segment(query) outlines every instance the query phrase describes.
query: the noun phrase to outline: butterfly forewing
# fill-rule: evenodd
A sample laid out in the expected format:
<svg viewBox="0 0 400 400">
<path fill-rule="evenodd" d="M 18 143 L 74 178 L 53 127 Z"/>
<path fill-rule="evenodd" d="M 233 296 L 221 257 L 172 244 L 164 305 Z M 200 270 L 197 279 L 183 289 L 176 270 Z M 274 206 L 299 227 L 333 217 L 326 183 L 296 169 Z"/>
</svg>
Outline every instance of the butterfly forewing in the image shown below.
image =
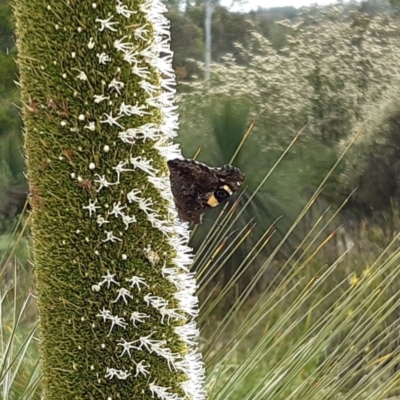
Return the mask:
<svg viewBox="0 0 400 400">
<path fill-rule="evenodd" d="M 168 161 L 171 189 L 176 207 L 178 211 L 178 215 L 181 220 L 188 222 L 201 223 L 202 215 L 208 210 L 226 200 L 237 190 L 244 181 L 244 175 L 238 168 L 228 165 L 217 168 L 213 168 L 193 160 L 187 159 L 174 159 Z"/>
</svg>

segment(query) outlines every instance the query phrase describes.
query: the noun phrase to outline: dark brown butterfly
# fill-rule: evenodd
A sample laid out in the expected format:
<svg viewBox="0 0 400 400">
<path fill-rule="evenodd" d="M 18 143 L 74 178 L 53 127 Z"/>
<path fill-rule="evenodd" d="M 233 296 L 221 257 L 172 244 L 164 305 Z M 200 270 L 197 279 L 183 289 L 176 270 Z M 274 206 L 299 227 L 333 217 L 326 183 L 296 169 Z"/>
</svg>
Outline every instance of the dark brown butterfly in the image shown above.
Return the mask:
<svg viewBox="0 0 400 400">
<path fill-rule="evenodd" d="M 244 181 L 245 177 L 243 173 L 237 168 L 230 165 L 226 165 L 216 168 L 210 167 L 202 163 L 188 159 L 174 159 L 168 161 L 168 165 L 170 173 L 170 180 L 172 193 L 179 217 L 182 221 L 200 224 L 204 213 L 208 210 L 219 205 L 230 197 L 237 191 Z"/>
</svg>

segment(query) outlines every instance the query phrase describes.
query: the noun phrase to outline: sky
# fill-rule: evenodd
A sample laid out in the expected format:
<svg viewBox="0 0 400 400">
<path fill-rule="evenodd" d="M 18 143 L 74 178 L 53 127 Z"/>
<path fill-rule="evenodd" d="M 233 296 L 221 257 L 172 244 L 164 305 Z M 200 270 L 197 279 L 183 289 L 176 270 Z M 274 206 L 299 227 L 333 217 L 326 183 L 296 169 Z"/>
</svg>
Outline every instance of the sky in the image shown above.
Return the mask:
<svg viewBox="0 0 400 400">
<path fill-rule="evenodd" d="M 322 5 L 330 4 L 336 2 L 333 0 L 247 0 L 246 4 L 242 6 L 239 9 L 236 7 L 231 10 L 240 11 L 248 11 L 251 9 L 257 9 L 257 7 L 269 8 L 274 7 L 292 6 L 296 7 L 307 6 L 317 3 L 317 4 Z M 221 3 L 225 6 L 229 6 L 232 2 L 232 0 L 222 0 Z"/>
</svg>

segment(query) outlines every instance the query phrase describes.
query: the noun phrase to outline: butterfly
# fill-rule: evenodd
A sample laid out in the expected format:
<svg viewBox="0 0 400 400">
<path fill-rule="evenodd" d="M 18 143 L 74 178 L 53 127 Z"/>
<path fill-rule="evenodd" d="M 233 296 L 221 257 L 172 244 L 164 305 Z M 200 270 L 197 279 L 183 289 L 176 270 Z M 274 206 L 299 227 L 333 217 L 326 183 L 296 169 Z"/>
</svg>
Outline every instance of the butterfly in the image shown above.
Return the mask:
<svg viewBox="0 0 400 400">
<path fill-rule="evenodd" d="M 170 174 L 170 181 L 173 198 L 180 220 L 186 222 L 192 222 L 196 224 L 201 224 L 203 214 L 212 208 L 217 206 L 231 197 L 239 188 L 245 180 L 244 174 L 236 167 L 229 165 L 225 165 L 221 167 L 210 167 L 207 165 L 191 159 L 172 159 L 167 162 Z"/>
</svg>

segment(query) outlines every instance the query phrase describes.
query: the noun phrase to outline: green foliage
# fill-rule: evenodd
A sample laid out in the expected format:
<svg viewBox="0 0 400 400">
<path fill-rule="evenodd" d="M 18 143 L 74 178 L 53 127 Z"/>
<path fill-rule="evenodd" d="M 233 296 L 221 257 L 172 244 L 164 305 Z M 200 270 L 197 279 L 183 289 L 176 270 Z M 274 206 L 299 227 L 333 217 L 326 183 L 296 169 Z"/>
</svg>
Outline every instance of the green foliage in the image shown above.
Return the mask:
<svg viewBox="0 0 400 400">
<path fill-rule="evenodd" d="M 0 292 L 0 317 L 1 321 L 0 330 L 0 387 L 3 400 L 20 400 L 25 399 L 36 400 L 40 400 L 40 394 L 37 388 L 40 376 L 39 361 L 35 315 L 35 301 L 32 295 L 23 290 L 18 286 L 19 282 L 5 289 L 3 283 Z M 22 281 L 24 279 L 22 274 L 17 274 L 17 279 Z"/>
<path fill-rule="evenodd" d="M 24 163 L 22 153 L 22 143 L 21 122 L 18 112 L 19 96 L 18 91 L 14 82 L 17 78 L 17 70 L 14 58 L 16 53 L 14 42 L 12 12 L 10 2 L 6 1 L 0 3 L 0 234 L 6 230 L 10 232 L 16 224 L 18 216 L 15 219 L 15 212 L 19 213 L 22 209 L 15 206 L 12 196 L 9 196 L 9 187 L 14 186 L 23 185 L 24 179 L 23 175 L 24 169 Z"/>
<path fill-rule="evenodd" d="M 400 183 L 399 179 L 400 169 L 399 159 L 400 151 L 399 131 L 400 127 L 400 87 L 397 83 L 389 92 L 384 100 L 365 108 L 367 122 L 358 126 L 361 133 L 357 141 L 353 146 L 346 160 L 346 167 L 341 176 L 341 190 L 348 192 L 358 187 L 353 199 L 354 203 L 362 206 L 364 210 L 375 211 L 389 211 L 394 203 L 396 209 L 399 205 L 398 200 L 400 192 Z M 346 146 L 346 140 L 341 145 Z"/>
<path fill-rule="evenodd" d="M 176 10 L 172 10 L 167 14 L 168 18 L 171 22 L 171 45 L 174 50 L 175 55 L 173 61 L 175 69 L 181 68 L 187 64 L 187 60 L 191 58 L 196 59 L 200 59 L 203 54 L 203 34 L 201 29 L 193 25 L 192 21 L 184 14 Z"/>
<path fill-rule="evenodd" d="M 223 313 L 211 324 L 206 354 L 212 398 L 238 398 L 305 399 L 317 399 L 329 394 L 329 398 L 361 398 L 376 399 L 398 394 L 397 376 L 396 372 L 400 358 L 394 341 L 398 327 L 397 309 L 400 299 L 395 284 L 399 273 L 396 261 L 399 255 L 395 245 L 398 235 L 389 248 L 368 254 L 363 243 L 358 243 L 360 247 L 345 258 L 340 257 L 330 265 L 322 258 L 322 264 L 312 258 L 308 245 L 294 252 L 289 263 L 280 264 L 277 269 L 273 258 L 276 253 L 259 265 L 250 282 L 237 294 L 238 300 L 231 306 L 229 314 Z M 225 301 L 226 289 L 220 295 L 217 288 L 217 296 L 208 296 L 203 309 L 208 310 Z M 272 273 L 274 277 L 266 289 L 255 297 L 251 297 L 257 282 Z M 311 235 L 313 242 L 321 235 L 325 235 L 325 229 L 320 226 Z M 252 254 L 258 252 L 255 247 L 251 247 L 245 269 L 252 268 Z M 199 268 L 201 275 L 206 273 L 201 268 L 211 268 L 226 260 L 221 259 Z M 229 285 L 235 285 L 244 270 L 240 269 L 229 281 Z M 241 309 L 241 305 L 248 297 L 256 302 L 254 306 Z M 216 352 L 215 341 L 222 341 Z M 213 288 L 213 283 L 209 281 L 209 294 Z"/>
<path fill-rule="evenodd" d="M 18 238 L 15 233 L 7 233 L 0 236 L 0 259 L 5 260 L 11 256 L 16 257 L 17 260 L 25 265 L 26 265 L 29 257 L 28 246 L 29 241 L 28 237 Z M 18 221 L 17 225 L 22 226 L 21 221 Z"/>
<path fill-rule="evenodd" d="M 296 134 L 307 124 L 307 129 L 261 192 L 266 194 L 257 206 L 260 223 L 271 224 L 269 212 L 276 217 L 281 214 L 289 218 L 289 226 L 304 200 L 303 191 L 316 188 L 341 152 L 339 143 L 343 140 L 348 142 L 365 118 L 365 109 L 384 100 L 390 96 L 389 88 L 396 84 L 396 70 L 400 62 L 400 50 L 398 44 L 398 33 L 395 20 L 386 14 L 372 16 L 365 14 L 360 10 L 350 10 L 342 5 L 322 8 L 315 7 L 302 10 L 297 21 L 283 21 L 278 24 L 287 32 L 285 48 L 278 50 L 264 37 L 254 29 L 247 45 L 237 44 L 235 54 L 228 55 L 212 66 L 211 89 L 207 89 L 200 80 L 181 84 L 180 100 L 182 121 L 181 143 L 187 155 L 195 154 L 196 147 L 204 147 L 203 158 L 217 164 L 230 160 L 221 152 L 230 142 L 227 138 L 234 124 L 226 125 L 226 135 L 223 129 L 215 129 L 215 116 L 220 116 L 226 104 L 234 99 L 236 112 L 250 110 L 246 124 L 258 114 L 257 121 L 250 138 L 247 142 L 244 154 L 248 154 L 247 160 L 238 160 L 243 170 L 251 171 L 249 185 L 251 190 L 262 178 Z M 323 197 L 337 207 L 344 198 L 337 196 L 339 177 L 342 166 L 338 166 L 323 193 Z M 228 116 L 227 120 L 234 121 L 244 134 L 243 124 Z M 340 195 L 347 195 L 355 188 L 350 185 Z M 376 177 L 381 176 L 383 165 L 376 169 Z M 392 179 L 388 176 L 380 178 L 382 182 Z M 386 196 L 386 206 L 391 200 Z M 353 158 L 352 162 L 357 163 L 358 159 Z M 364 180 L 370 180 L 367 173 Z"/>
<path fill-rule="evenodd" d="M 245 14 L 229 12 L 225 7 L 216 7 L 216 8 L 213 14 L 212 31 L 213 36 L 212 59 L 218 63 L 225 54 L 235 52 L 235 43 L 246 43 L 248 38 L 248 33 L 251 25 L 249 23 Z"/>
<path fill-rule="evenodd" d="M 12 18 L 12 14 L 11 3 L 8 1 L 2 1 L 0 4 L 0 49 L 3 53 L 7 53 L 7 49 L 11 49 L 14 45 L 13 31 L 14 27 Z"/>
<path fill-rule="evenodd" d="M 257 32 L 258 32 L 264 37 L 270 40 L 274 48 L 279 49 L 283 48 L 287 43 L 287 36 L 291 31 L 278 22 L 282 20 L 289 20 L 294 21 L 298 16 L 299 10 L 293 7 L 275 7 L 264 10 L 260 9 L 256 12 L 254 11 L 249 13 L 249 18 L 253 23 Z"/>
<path fill-rule="evenodd" d="M 21 144 L 16 135 L 9 135 L 0 139 L 0 229 L 0 235 L 6 232 L 11 233 L 16 226 L 18 226 L 21 213 L 25 207 L 28 190 L 23 174 L 24 167 L 23 162 Z"/>
<path fill-rule="evenodd" d="M 223 217 L 211 228 L 196 257 L 196 268 L 199 272 L 200 288 L 203 299 L 204 346 L 211 399 L 251 399 L 255 398 L 316 400 L 325 397 L 335 399 L 378 399 L 399 395 L 398 372 L 400 357 L 398 350 L 398 309 L 400 302 L 397 285 L 399 273 L 398 264 L 397 234 L 387 248 L 366 251 L 364 237 L 353 233 L 352 238 L 357 242 L 354 250 L 329 262 L 323 252 L 324 248 L 332 252 L 329 242 L 333 236 L 329 235 L 324 245 L 315 250 L 311 245 L 330 233 L 326 213 L 307 234 L 308 238 L 291 255 L 287 262 L 277 262 L 278 254 L 287 238 L 283 238 L 271 255 L 264 260 L 260 253 L 273 233 L 265 232 L 264 238 L 254 246 L 248 246 L 248 256 L 238 269 L 230 274 L 224 288 L 211 279 L 214 272 L 237 256 L 225 239 L 229 234 Z M 249 270 L 254 271 L 250 279 L 238 290 L 238 284 Z M 246 232 L 231 233 L 236 242 L 246 237 Z M 257 285 L 262 282 L 267 285 L 264 290 L 257 292 Z"/>
<path fill-rule="evenodd" d="M 34 283 L 32 271 L 28 262 L 28 238 L 23 238 L 15 233 L 0 236 L 0 391 L 2 400 L 40 400 L 38 385 L 40 378 L 37 327 L 36 300 L 33 294 L 34 290 Z"/>
</svg>

